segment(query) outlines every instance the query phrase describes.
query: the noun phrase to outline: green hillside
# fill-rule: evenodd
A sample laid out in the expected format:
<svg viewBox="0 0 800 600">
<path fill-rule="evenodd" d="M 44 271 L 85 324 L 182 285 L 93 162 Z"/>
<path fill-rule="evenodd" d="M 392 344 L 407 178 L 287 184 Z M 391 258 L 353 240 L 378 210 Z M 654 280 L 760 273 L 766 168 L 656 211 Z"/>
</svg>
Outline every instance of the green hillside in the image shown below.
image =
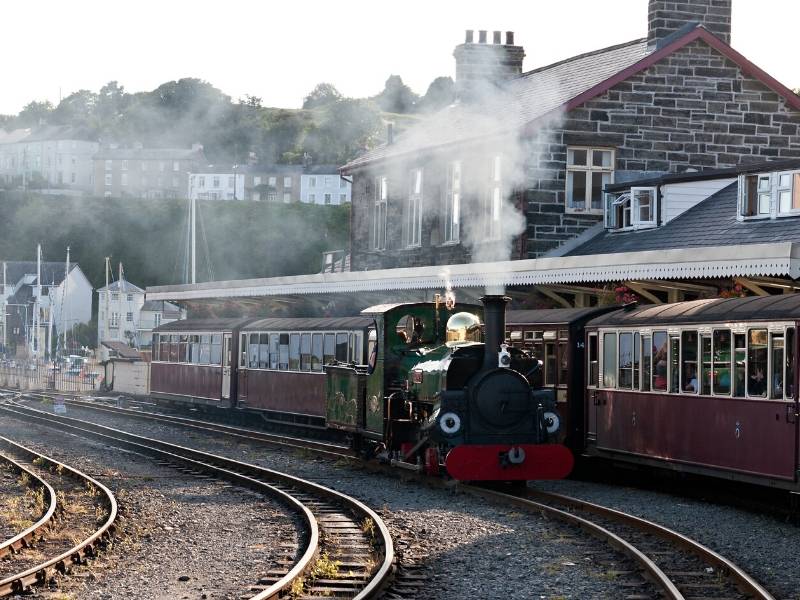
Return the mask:
<svg viewBox="0 0 800 600">
<path fill-rule="evenodd" d="M 188 213 L 187 200 L 153 200 L 47 197 L 31 194 L 0 192 L 0 260 L 35 260 L 37 243 L 42 242 L 44 260 L 64 261 L 67 246 L 71 246 L 71 258 L 79 264 L 96 289 L 104 284 L 104 256 L 111 256 L 114 265 L 121 261 L 128 280 L 142 287 L 183 282 Z M 264 277 L 320 272 L 322 251 L 349 248 L 349 206 L 290 205 L 242 202 L 198 201 L 200 227 L 197 234 L 198 280 Z M 206 245 L 211 264 L 210 271 L 206 257 Z"/>
</svg>

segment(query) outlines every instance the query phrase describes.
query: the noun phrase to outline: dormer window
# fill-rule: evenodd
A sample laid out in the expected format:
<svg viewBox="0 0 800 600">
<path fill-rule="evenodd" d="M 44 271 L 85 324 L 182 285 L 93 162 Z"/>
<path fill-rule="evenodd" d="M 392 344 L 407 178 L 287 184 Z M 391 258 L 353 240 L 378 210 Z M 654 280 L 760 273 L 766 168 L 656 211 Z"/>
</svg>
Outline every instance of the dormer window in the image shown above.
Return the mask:
<svg viewBox="0 0 800 600">
<path fill-rule="evenodd" d="M 739 180 L 739 203 L 738 218 L 741 220 L 757 218 L 771 218 L 800 215 L 800 171 L 786 171 L 780 172 L 740 175 Z"/>
<path fill-rule="evenodd" d="M 657 187 L 633 187 L 619 195 L 609 194 L 605 216 L 606 222 L 606 228 L 614 230 L 631 230 L 654 227 L 657 225 Z"/>
</svg>

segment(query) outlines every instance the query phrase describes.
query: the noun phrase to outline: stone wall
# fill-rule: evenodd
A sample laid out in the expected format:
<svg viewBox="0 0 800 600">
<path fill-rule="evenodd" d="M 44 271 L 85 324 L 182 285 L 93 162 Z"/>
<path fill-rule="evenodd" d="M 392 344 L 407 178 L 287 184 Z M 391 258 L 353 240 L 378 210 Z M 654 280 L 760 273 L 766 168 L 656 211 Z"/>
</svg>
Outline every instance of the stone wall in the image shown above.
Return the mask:
<svg viewBox="0 0 800 600">
<path fill-rule="evenodd" d="M 531 153 L 526 194 L 528 213 L 527 256 L 536 257 L 580 233 L 589 225 L 602 219 L 601 215 L 569 214 L 566 209 L 566 150 L 568 145 L 609 147 L 616 150 L 616 177 L 647 172 L 680 172 L 690 168 L 699 169 L 734 167 L 743 163 L 800 157 L 800 114 L 775 93 L 703 42 L 698 40 L 615 86 L 608 91 L 567 114 L 559 130 L 555 131 Z"/>
<path fill-rule="evenodd" d="M 559 126 L 537 134 L 536 139 L 527 139 L 526 181 L 517 192 L 526 210 L 528 227 L 524 245 L 515 245 L 512 258 L 542 256 L 601 220 L 603 215 L 566 211 L 566 152 L 569 145 L 613 148 L 616 152 L 615 177 L 619 180 L 651 172 L 733 167 L 743 163 L 800 157 L 800 114 L 780 97 L 699 39 L 565 115 Z M 424 201 L 429 209 L 423 226 L 422 249 L 402 250 L 402 218 L 404 183 L 392 186 L 390 176 L 389 229 L 387 251 L 369 252 L 370 195 L 363 192 L 373 174 L 366 170 L 355 173 L 353 195 L 352 270 L 469 262 L 471 250 L 462 246 L 442 246 L 438 216 L 444 192 L 445 170 L 432 164 L 430 156 L 418 156 L 414 163 L 425 167 Z M 464 207 L 477 201 L 465 186 Z M 456 158 L 456 150 L 446 157 Z M 403 179 L 395 176 L 395 184 Z"/>
</svg>

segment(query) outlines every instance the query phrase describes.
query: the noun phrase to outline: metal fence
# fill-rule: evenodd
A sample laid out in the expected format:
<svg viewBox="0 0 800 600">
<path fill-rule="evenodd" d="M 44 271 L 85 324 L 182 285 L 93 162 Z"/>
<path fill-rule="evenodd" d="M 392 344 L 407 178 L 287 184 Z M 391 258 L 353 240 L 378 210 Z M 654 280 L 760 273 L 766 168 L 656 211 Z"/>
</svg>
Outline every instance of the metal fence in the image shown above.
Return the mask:
<svg viewBox="0 0 800 600">
<path fill-rule="evenodd" d="M 14 361 L 0 362 L 0 387 L 13 388 L 23 390 L 45 390 L 78 392 L 98 390 L 103 381 L 104 367 L 97 362 L 88 362 L 81 368 L 55 367 L 51 364 Z"/>
</svg>

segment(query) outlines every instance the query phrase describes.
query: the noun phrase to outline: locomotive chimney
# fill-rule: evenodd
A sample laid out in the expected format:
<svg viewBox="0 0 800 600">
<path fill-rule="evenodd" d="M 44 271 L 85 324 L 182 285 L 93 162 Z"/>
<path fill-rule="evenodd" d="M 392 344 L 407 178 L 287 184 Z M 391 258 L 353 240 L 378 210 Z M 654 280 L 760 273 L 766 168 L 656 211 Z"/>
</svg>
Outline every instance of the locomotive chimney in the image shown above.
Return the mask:
<svg viewBox="0 0 800 600">
<path fill-rule="evenodd" d="M 498 365 L 498 355 L 501 344 L 505 341 L 506 305 L 510 302 L 510 298 L 502 295 L 486 295 L 480 299 L 484 306 L 484 319 L 485 327 L 484 340 L 485 344 L 483 369 L 495 369 Z"/>
</svg>

